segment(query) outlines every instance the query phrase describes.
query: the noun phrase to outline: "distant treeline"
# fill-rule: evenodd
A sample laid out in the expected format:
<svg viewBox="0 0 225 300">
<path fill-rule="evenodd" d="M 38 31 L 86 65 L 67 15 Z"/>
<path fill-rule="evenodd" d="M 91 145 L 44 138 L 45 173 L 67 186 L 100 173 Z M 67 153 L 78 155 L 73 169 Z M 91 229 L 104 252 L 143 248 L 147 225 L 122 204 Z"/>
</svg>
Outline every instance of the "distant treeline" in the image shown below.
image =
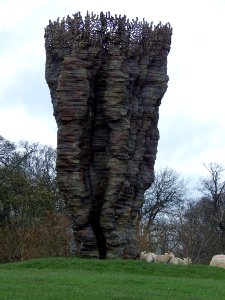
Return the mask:
<svg viewBox="0 0 225 300">
<path fill-rule="evenodd" d="M 7 140 L 0 136 L 0 262 L 2 263 L 39 257 L 62 256 L 70 256 L 72 252 L 72 240 L 70 220 L 65 208 L 64 202 L 57 187 L 55 167 L 56 155 L 56 150 L 51 147 L 25 141 L 16 144 Z M 225 168 L 217 163 L 212 163 L 205 166 L 208 172 L 208 176 L 200 179 L 197 188 L 203 195 L 197 199 L 189 199 L 190 189 L 181 174 L 172 169 L 166 168 L 156 171 L 154 184 L 145 192 L 145 201 L 139 216 L 139 224 L 137 231 L 140 251 L 151 251 L 159 254 L 171 251 L 179 257 L 191 257 L 193 263 L 208 264 L 213 254 L 225 253 Z"/>
</svg>

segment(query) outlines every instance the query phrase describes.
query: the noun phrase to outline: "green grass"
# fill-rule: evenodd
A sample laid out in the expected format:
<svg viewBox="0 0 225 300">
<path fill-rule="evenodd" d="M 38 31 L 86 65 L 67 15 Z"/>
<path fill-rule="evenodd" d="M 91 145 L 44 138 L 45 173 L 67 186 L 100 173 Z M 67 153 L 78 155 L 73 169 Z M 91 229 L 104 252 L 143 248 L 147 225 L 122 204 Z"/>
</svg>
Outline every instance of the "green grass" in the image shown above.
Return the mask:
<svg viewBox="0 0 225 300">
<path fill-rule="evenodd" d="M 49 258 L 47 259 L 39 259 L 17 263 L 0 265 L 0 299 L 9 300 L 25 300 L 41 300 L 50 299 L 54 300 L 87 299 L 95 300 L 108 299 L 130 299 L 173 300 L 177 299 L 182 300 L 221 300 L 225 299 L 225 270 L 213 267 L 192 265 L 193 266 L 184 266 L 164 265 L 140 261 L 124 260 L 104 260 L 69 258 Z"/>
</svg>

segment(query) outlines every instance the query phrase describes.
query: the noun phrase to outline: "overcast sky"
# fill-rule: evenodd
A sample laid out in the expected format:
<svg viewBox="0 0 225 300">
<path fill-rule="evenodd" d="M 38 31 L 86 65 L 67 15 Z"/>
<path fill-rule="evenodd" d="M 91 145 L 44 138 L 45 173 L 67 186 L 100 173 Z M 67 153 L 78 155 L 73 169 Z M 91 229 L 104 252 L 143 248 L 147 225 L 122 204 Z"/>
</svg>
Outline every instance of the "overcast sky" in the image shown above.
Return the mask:
<svg viewBox="0 0 225 300">
<path fill-rule="evenodd" d="M 56 125 L 53 113 L 49 90 L 45 80 L 45 63 L 44 30 L 50 18 L 53 21 L 79 11 L 84 15 L 87 10 L 96 13 L 109 11 L 113 14 L 124 14 L 130 19 L 134 18 L 145 19 L 156 24 L 160 21 L 164 23 L 169 22 L 173 28 L 171 51 L 168 57 L 168 74 L 170 78 L 167 91 L 160 107 L 160 119 L 159 123 L 160 135 L 156 164 L 156 168 L 168 166 L 180 172 L 185 176 L 194 176 L 205 175 L 206 171 L 202 163 L 217 162 L 225 166 L 225 78 L 224 74 L 225 70 L 225 0 L 155 0 L 139 1 L 115 0 L 111 1 L 103 0 L 38 0 L 34 1 L 26 0 L 0 0 L 0 129 L 0 135 L 9 140 L 15 142 L 25 140 L 56 146 Z"/>
</svg>

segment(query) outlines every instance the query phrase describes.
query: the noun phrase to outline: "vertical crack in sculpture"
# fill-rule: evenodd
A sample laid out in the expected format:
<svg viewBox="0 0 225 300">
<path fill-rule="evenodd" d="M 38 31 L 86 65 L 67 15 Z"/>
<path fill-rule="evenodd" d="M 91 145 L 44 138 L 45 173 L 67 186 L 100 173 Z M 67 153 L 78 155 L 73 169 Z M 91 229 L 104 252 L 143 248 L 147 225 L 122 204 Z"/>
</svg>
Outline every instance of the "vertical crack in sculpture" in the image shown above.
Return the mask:
<svg viewBox="0 0 225 300">
<path fill-rule="evenodd" d="M 167 88 L 167 57 L 170 49 L 172 30 L 170 24 L 153 26 L 145 21 L 132 20 L 131 22 L 124 16 L 112 16 L 108 13 L 99 16 L 87 13 L 84 20 L 79 12 L 72 17 L 68 16 L 60 21 L 50 22 L 45 31 L 46 65 L 46 80 L 50 89 L 55 118 L 58 126 L 57 149 L 57 175 L 58 185 L 71 215 L 77 255 L 90 257 L 131 258 L 137 257 L 138 252 L 135 227 L 140 209 L 143 203 L 144 192 L 151 184 L 154 178 L 154 165 L 156 157 L 159 134 L 157 126 L 158 122 L 160 102 Z"/>
</svg>

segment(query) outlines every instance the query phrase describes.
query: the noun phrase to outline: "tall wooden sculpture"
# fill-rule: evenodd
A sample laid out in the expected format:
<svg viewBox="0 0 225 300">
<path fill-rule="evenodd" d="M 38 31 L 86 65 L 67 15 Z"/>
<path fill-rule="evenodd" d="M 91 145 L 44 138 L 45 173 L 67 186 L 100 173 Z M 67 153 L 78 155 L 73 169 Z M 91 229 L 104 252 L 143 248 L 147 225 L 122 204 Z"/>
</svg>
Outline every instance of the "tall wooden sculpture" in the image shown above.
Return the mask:
<svg viewBox="0 0 225 300">
<path fill-rule="evenodd" d="M 83 19 L 80 12 L 59 21 L 50 22 L 45 31 L 46 65 L 46 79 L 50 90 L 54 113 L 58 128 L 57 147 L 57 175 L 58 185 L 71 215 L 77 255 L 85 257 L 116 258 L 135 258 L 139 253 L 136 240 L 136 227 L 139 211 L 143 203 L 143 197 L 145 190 L 149 188 L 154 178 L 154 165 L 156 157 L 159 134 L 157 127 L 161 100 L 167 88 L 167 57 L 170 49 L 172 30 L 169 24 L 153 26 L 145 21 L 134 20 L 130 21 L 124 16 L 111 16 L 110 13 L 97 15 L 87 13 Z"/>
</svg>

